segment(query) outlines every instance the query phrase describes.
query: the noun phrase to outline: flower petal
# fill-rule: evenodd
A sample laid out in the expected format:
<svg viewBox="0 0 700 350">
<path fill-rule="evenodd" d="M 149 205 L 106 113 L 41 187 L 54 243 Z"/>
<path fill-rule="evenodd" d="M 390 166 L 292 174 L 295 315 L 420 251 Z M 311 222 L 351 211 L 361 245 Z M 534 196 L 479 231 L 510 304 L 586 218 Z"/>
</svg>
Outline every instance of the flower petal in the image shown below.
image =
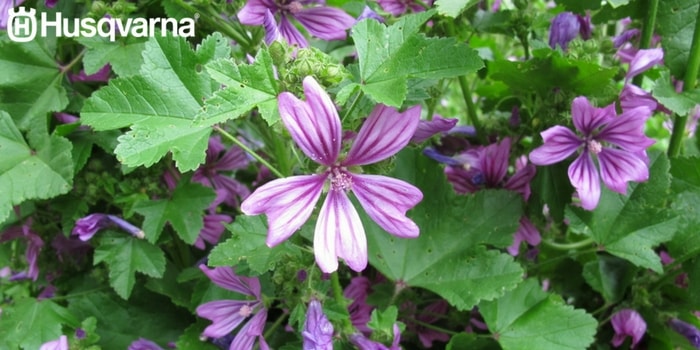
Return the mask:
<svg viewBox="0 0 700 350">
<path fill-rule="evenodd" d="M 581 202 L 581 206 L 587 210 L 593 210 L 598 204 L 600 196 L 600 180 L 599 175 L 592 158 L 589 152 L 584 152 L 569 166 L 568 175 L 572 184 L 576 189 Z"/>
<path fill-rule="evenodd" d="M 572 117 L 575 128 L 585 135 L 589 135 L 593 133 L 593 131 L 610 120 L 615 116 L 614 103 L 604 108 L 597 108 L 591 105 L 586 97 L 576 97 L 572 104 Z"/>
<path fill-rule="evenodd" d="M 503 187 L 506 189 L 517 192 L 523 195 L 524 199 L 527 200 L 531 192 L 530 189 L 530 182 L 535 175 L 536 171 L 536 167 L 532 164 L 527 164 L 522 168 L 515 173 L 506 183 Z"/>
<path fill-rule="evenodd" d="M 357 165 L 364 165 L 378 162 L 387 158 L 393 155 L 406 146 L 414 134 L 420 119 L 421 109 L 420 105 L 408 109 L 401 114 L 394 108 L 386 106 L 382 104 L 377 104 L 361 128 L 343 164 L 348 166 Z"/>
<path fill-rule="evenodd" d="M 265 37 L 264 42 L 269 46 L 275 41 L 279 40 L 282 36 L 279 29 L 273 14 L 268 10 L 265 14 L 264 19 L 262 24 L 265 30 Z"/>
<path fill-rule="evenodd" d="M 261 340 L 261 349 L 263 340 L 262 336 L 267 317 L 267 310 L 263 309 L 254 315 L 239 331 L 229 346 L 229 350 L 252 350 L 257 337 Z"/>
<path fill-rule="evenodd" d="M 308 220 L 321 193 L 326 175 L 303 175 L 274 180 L 260 187 L 241 203 L 241 211 L 247 215 L 255 215 L 266 213 L 268 218 L 268 231 L 267 244 L 271 247 L 283 242 Z"/>
<path fill-rule="evenodd" d="M 353 174 L 353 191 L 358 200 L 372 220 L 389 233 L 404 238 L 414 238 L 418 236 L 420 231 L 418 226 L 409 218 L 405 216 L 407 210 L 411 209 L 422 200 L 423 194 L 418 188 L 404 181 L 378 175 L 361 175 Z"/>
<path fill-rule="evenodd" d="M 636 107 L 638 108 L 629 109 L 625 111 L 618 117 L 609 122 L 605 127 L 596 137 L 596 139 L 603 140 L 616 145 L 630 152 L 636 152 L 644 150 L 653 145 L 655 141 L 649 138 L 644 135 L 644 125 L 647 119 L 651 116 L 652 112 L 646 107 Z"/>
<path fill-rule="evenodd" d="M 294 14 L 294 17 L 313 35 L 324 40 L 344 40 L 348 34 L 345 32 L 355 24 L 355 19 L 343 11 L 339 9 L 328 7 L 314 7 L 310 8 L 305 8 Z"/>
<path fill-rule="evenodd" d="M 583 143 L 572 131 L 562 126 L 554 126 L 540 133 L 544 140 L 544 144 L 534 150 L 528 155 L 531 162 L 537 165 L 550 165 L 561 161 L 565 159 L 575 152 L 578 147 Z"/>
<path fill-rule="evenodd" d="M 603 148 L 598 156 L 601 174 L 601 178 L 608 188 L 616 192 L 626 194 L 627 184 L 628 181 L 642 182 L 648 180 L 649 174 L 648 168 L 643 159 L 632 153 L 621 150 L 609 148 Z"/>
<path fill-rule="evenodd" d="M 253 296 L 260 299 L 261 288 L 260 283 L 258 278 L 241 276 L 237 275 L 232 267 L 217 267 L 210 269 L 205 264 L 200 264 L 199 267 L 202 272 L 215 284 L 225 289 L 240 293 L 244 295 Z"/>
<path fill-rule="evenodd" d="M 630 63 L 628 72 L 626 75 L 626 80 L 631 79 L 637 75 L 649 69 L 653 66 L 657 64 L 662 64 L 664 55 L 663 49 L 659 48 L 655 48 L 653 49 L 647 49 L 639 50 L 632 59 Z"/>
<path fill-rule="evenodd" d="M 335 163 L 340 151 L 342 132 L 341 122 L 334 104 L 323 88 L 311 76 L 307 76 L 303 82 L 306 99 L 306 103 L 300 100 L 290 93 L 284 91 L 279 97 L 279 109 L 282 120 L 296 143 L 307 156 L 318 163 L 329 166 Z"/>
<path fill-rule="evenodd" d="M 277 8 L 272 0 L 249 0 L 242 9 L 238 12 L 237 16 L 239 20 L 242 24 L 249 25 L 263 25 L 265 15 L 267 11 L 276 12 Z"/>
<path fill-rule="evenodd" d="M 243 306 L 250 305 L 252 301 L 222 300 L 218 300 L 203 304 L 197 307 L 196 312 L 198 316 L 211 320 L 213 323 L 206 328 L 202 334 L 208 337 L 217 338 L 222 337 L 227 335 L 244 321 L 246 317 L 239 312 Z"/>
<path fill-rule="evenodd" d="M 480 169 L 484 177 L 485 183 L 489 186 L 497 186 L 505 176 L 507 172 L 508 166 L 511 142 L 509 138 L 504 138 L 499 144 L 492 144 L 484 148 L 480 160 Z"/>
<path fill-rule="evenodd" d="M 445 132 L 449 131 L 457 124 L 458 120 L 457 118 L 444 118 L 440 116 L 435 115 L 431 121 L 424 120 L 420 120 L 414 134 L 411 139 L 411 142 L 417 143 L 421 143 L 434 135 L 438 133 Z"/>
<path fill-rule="evenodd" d="M 278 29 L 282 37 L 292 46 L 296 45 L 301 48 L 309 47 L 306 37 L 297 29 L 295 25 L 291 23 L 289 19 L 283 14 L 280 19 L 280 23 Z"/>
<path fill-rule="evenodd" d="M 359 272 L 365 269 L 367 264 L 367 243 L 364 228 L 357 212 L 344 191 L 330 190 L 321 210 L 314 233 L 314 250 L 317 262 L 322 271 L 328 273 L 337 270 L 337 257 L 343 258 L 348 266 L 352 269 Z"/>
</svg>

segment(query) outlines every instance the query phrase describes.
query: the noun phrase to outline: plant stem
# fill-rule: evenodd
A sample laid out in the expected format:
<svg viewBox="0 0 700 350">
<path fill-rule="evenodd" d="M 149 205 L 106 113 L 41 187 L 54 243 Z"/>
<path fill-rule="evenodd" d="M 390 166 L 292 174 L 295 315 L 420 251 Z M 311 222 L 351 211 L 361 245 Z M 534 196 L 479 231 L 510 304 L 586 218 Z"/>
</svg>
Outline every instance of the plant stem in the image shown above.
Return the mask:
<svg viewBox="0 0 700 350">
<path fill-rule="evenodd" d="M 288 315 L 289 314 L 285 313 L 280 316 L 267 330 L 264 334 L 263 338 L 269 339 L 277 329 L 281 325 L 283 321 L 287 319 Z"/>
<path fill-rule="evenodd" d="M 280 178 L 286 177 L 282 173 L 254 151 L 246 145 L 229 133 L 227 132 L 217 125 L 212 128 L 217 131 L 253 157 L 270 170 L 274 174 Z"/>
<path fill-rule="evenodd" d="M 228 24 L 219 20 L 218 14 L 214 17 L 210 17 L 210 15 L 206 13 L 201 13 L 201 11 L 195 7 L 181 0 L 174 0 L 175 4 L 184 9 L 193 15 L 198 15 L 205 22 L 216 30 L 221 32 L 234 40 L 246 50 L 247 52 L 251 44 L 249 38 L 235 30 Z M 211 13 L 213 9 L 209 8 L 207 12 Z"/>
<path fill-rule="evenodd" d="M 451 330 L 446 329 L 424 322 L 421 321 L 414 318 L 410 321 L 426 328 L 451 335 L 455 335 L 459 333 Z"/>
<path fill-rule="evenodd" d="M 346 300 L 343 295 L 342 287 L 339 280 L 339 276 L 337 271 L 331 273 L 330 278 L 333 295 L 336 302 L 342 310 L 347 310 L 347 306 Z M 343 332 L 349 334 L 354 332 L 354 328 L 349 319 L 342 319 L 342 326 Z"/>
<path fill-rule="evenodd" d="M 559 250 L 564 250 L 564 251 L 582 248 L 594 243 L 594 241 L 592 238 L 588 238 L 581 241 L 570 243 L 556 243 L 552 241 L 548 240 L 541 241 L 546 245 L 554 249 Z"/>
<path fill-rule="evenodd" d="M 80 61 L 84 55 L 87 49 L 83 49 L 77 56 L 66 65 L 60 67 L 60 74 L 64 74 L 69 71 L 72 67 Z"/>
<path fill-rule="evenodd" d="M 650 47 L 653 36 L 655 26 L 655 22 L 659 3 L 659 0 L 647 0 L 647 5 L 646 7 L 647 11 L 645 19 L 643 24 L 642 31 L 640 36 L 639 49 L 646 49 Z M 643 74 L 639 74 L 633 78 L 633 84 L 639 86 L 642 84 Z"/>
<path fill-rule="evenodd" d="M 343 121 L 353 112 L 362 96 L 363 96 L 363 92 L 360 88 L 355 98 L 348 109 L 344 114 L 341 120 Z"/>
<path fill-rule="evenodd" d="M 687 69 L 685 73 L 683 89 L 685 91 L 689 91 L 695 88 L 697 80 L 698 73 L 700 69 L 700 10 L 699 8 L 695 23 L 695 27 L 688 60 Z M 668 150 L 669 157 L 677 157 L 681 152 L 682 141 L 685 135 L 687 116 L 674 115 L 674 124 Z"/>
</svg>

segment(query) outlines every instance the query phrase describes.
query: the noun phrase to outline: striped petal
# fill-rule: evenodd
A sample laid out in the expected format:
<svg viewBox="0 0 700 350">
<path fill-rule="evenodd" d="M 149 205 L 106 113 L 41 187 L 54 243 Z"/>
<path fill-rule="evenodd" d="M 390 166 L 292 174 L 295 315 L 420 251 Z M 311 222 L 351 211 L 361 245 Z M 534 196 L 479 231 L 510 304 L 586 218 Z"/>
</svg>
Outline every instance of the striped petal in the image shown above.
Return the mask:
<svg viewBox="0 0 700 350">
<path fill-rule="evenodd" d="M 247 277 L 236 275 L 234 271 L 231 267 L 217 267 L 210 269 L 205 264 L 200 264 L 199 268 L 212 282 L 221 287 L 241 294 L 260 298 L 261 288 L 259 279 L 255 277 Z"/>
<path fill-rule="evenodd" d="M 339 9 L 327 7 L 314 7 L 310 8 L 305 8 L 293 15 L 312 35 L 324 40 L 344 40 L 348 34 L 345 32 L 355 24 L 355 19 L 343 11 Z"/>
<path fill-rule="evenodd" d="M 600 198 L 600 180 L 599 175 L 592 158 L 589 152 L 584 152 L 569 166 L 568 175 L 572 184 L 576 189 L 581 202 L 581 206 L 587 210 L 594 210 L 598 203 Z"/>
<path fill-rule="evenodd" d="M 378 225 L 391 234 L 404 238 L 414 238 L 419 235 L 420 229 L 410 218 L 406 217 L 406 211 L 412 208 L 422 200 L 423 196 L 421 191 L 414 186 L 403 181 L 379 175 L 361 175 L 353 174 L 353 191 L 358 200 L 367 213 Z"/>
<path fill-rule="evenodd" d="M 648 168 L 643 159 L 636 155 L 622 150 L 607 148 L 603 148 L 598 156 L 601 174 L 601 178 L 607 187 L 616 192 L 626 194 L 627 184 L 628 181 L 642 182 L 648 180 L 649 174 Z"/>
<path fill-rule="evenodd" d="M 282 120 L 296 143 L 307 156 L 318 163 L 329 166 L 335 162 L 340 152 L 342 131 L 341 122 L 334 104 L 326 92 L 312 77 L 308 75 L 303 82 L 306 99 L 305 103 L 287 91 L 279 95 L 279 109 Z"/>
<path fill-rule="evenodd" d="M 585 135 L 590 135 L 596 129 L 612 119 L 615 116 L 614 103 L 604 108 L 596 108 L 590 104 L 587 98 L 583 97 L 576 97 L 572 104 L 572 117 L 575 128 Z"/>
<path fill-rule="evenodd" d="M 280 19 L 280 23 L 278 29 L 282 37 L 292 46 L 296 45 L 301 48 L 304 48 L 309 46 L 306 38 L 286 16 L 282 15 Z"/>
<path fill-rule="evenodd" d="M 247 316 L 245 313 L 240 312 L 242 307 L 247 306 L 251 307 L 251 301 L 223 300 L 218 300 L 203 304 L 197 307 L 196 312 L 198 316 L 211 320 L 213 323 L 206 328 L 202 334 L 208 337 L 217 338 L 226 336 L 243 322 Z"/>
<path fill-rule="evenodd" d="M 329 273 L 338 269 L 337 257 L 343 258 L 348 266 L 355 271 L 363 271 L 367 265 L 367 243 L 364 228 L 357 212 L 344 191 L 331 189 L 321 209 L 314 233 L 314 251 L 317 263 L 323 272 Z"/>
<path fill-rule="evenodd" d="M 326 175 L 306 175 L 304 176 L 296 176 L 274 180 L 260 187 L 245 200 L 241 205 L 242 212 L 247 215 L 258 215 L 263 213 L 267 214 L 268 222 L 268 227 L 267 245 L 272 247 L 286 240 L 308 220 L 321 193 Z"/>
<path fill-rule="evenodd" d="M 637 107 L 625 111 L 618 117 L 613 120 L 598 134 L 596 138 L 616 145 L 630 152 L 636 152 L 644 150 L 654 144 L 654 140 L 649 138 L 644 135 L 644 125 L 646 121 L 651 115 L 651 110 L 646 107 Z"/>
<path fill-rule="evenodd" d="M 273 12 L 273 13 L 277 11 L 277 7 L 272 0 L 249 0 L 242 9 L 238 12 L 237 16 L 239 20 L 242 24 L 249 25 L 262 25 L 264 21 L 265 15 L 267 11 Z"/>
<path fill-rule="evenodd" d="M 229 346 L 229 350 L 253 350 L 256 338 L 260 338 L 260 346 L 262 350 L 264 341 L 262 337 L 267 317 L 267 311 L 263 309 L 252 317 L 239 331 Z"/>
<path fill-rule="evenodd" d="M 555 126 L 546 130 L 541 133 L 544 141 L 543 145 L 534 150 L 528 155 L 531 162 L 537 165 L 550 165 L 561 161 L 565 159 L 575 152 L 578 147 L 583 143 L 574 132 L 562 126 Z"/>
<path fill-rule="evenodd" d="M 393 155 L 406 146 L 414 134 L 420 120 L 421 108 L 419 105 L 400 113 L 394 108 L 386 106 L 382 104 L 377 104 L 361 128 L 343 164 L 348 166 L 369 164 L 381 161 Z"/>
</svg>

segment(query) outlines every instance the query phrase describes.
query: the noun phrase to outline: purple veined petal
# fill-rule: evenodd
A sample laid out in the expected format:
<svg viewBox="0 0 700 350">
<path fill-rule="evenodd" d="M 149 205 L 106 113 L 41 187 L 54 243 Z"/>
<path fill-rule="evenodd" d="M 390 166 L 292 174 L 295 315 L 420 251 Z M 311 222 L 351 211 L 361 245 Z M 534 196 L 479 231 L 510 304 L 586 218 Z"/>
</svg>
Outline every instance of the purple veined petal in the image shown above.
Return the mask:
<svg viewBox="0 0 700 350">
<path fill-rule="evenodd" d="M 634 108 L 641 107 L 645 107 L 652 111 L 657 109 L 659 105 L 658 101 L 648 92 L 632 84 L 626 84 L 623 88 L 619 96 L 620 106 L 623 111 Z"/>
<path fill-rule="evenodd" d="M 601 189 L 600 188 L 600 180 L 599 175 L 592 158 L 589 152 L 584 152 L 569 166 L 568 175 L 572 184 L 576 189 L 581 202 L 581 206 L 587 210 L 593 210 L 599 202 Z"/>
<path fill-rule="evenodd" d="M 644 161 L 635 154 L 621 150 L 604 147 L 598 155 L 601 177 L 606 186 L 612 190 L 625 195 L 628 181 L 642 182 L 648 180 L 649 174 L 648 168 Z"/>
<path fill-rule="evenodd" d="M 628 80 L 658 64 L 662 64 L 664 55 L 663 49 L 659 48 L 655 48 L 653 49 L 645 49 L 637 51 L 634 57 L 631 61 L 629 67 L 628 73 L 626 75 L 626 80 Z"/>
<path fill-rule="evenodd" d="M 357 212 L 344 191 L 340 190 L 330 190 L 320 211 L 314 234 L 314 251 L 317 263 L 322 271 L 327 273 L 334 272 L 338 266 L 337 257 L 343 258 L 348 266 L 355 271 L 361 271 L 365 269 L 367 264 L 367 243 L 364 228 Z"/>
<path fill-rule="evenodd" d="M 330 166 L 336 162 L 340 151 L 342 134 L 341 122 L 334 104 L 323 88 L 317 83 L 313 77 L 309 76 L 304 79 L 303 83 L 306 99 L 306 103 L 300 100 L 290 93 L 284 91 L 279 97 L 279 109 L 282 120 L 296 143 L 307 156 L 319 164 Z"/>
<path fill-rule="evenodd" d="M 386 106 L 378 103 L 362 126 L 343 164 L 348 166 L 369 164 L 381 161 L 393 155 L 407 145 L 413 135 L 420 120 L 421 109 L 420 105 L 412 107 L 400 114 L 395 108 Z"/>
<path fill-rule="evenodd" d="M 640 30 L 636 28 L 632 29 L 626 30 L 617 36 L 616 35 L 613 39 L 613 44 L 614 48 L 618 48 L 622 46 L 624 44 L 639 36 L 640 32 Z"/>
<path fill-rule="evenodd" d="M 241 324 L 249 315 L 249 310 L 253 308 L 254 304 L 259 302 L 232 300 L 217 300 L 197 306 L 196 312 L 198 316 L 211 320 L 213 323 L 205 328 L 202 334 L 208 337 L 217 338 L 225 336 Z"/>
<path fill-rule="evenodd" d="M 244 295 L 253 296 L 257 299 L 260 299 L 261 288 L 259 279 L 255 277 L 248 277 L 236 275 L 234 271 L 231 267 L 216 267 L 211 269 L 200 263 L 199 268 L 212 282 L 221 287 Z"/>
<path fill-rule="evenodd" d="M 586 97 L 576 97 L 572 104 L 572 117 L 575 128 L 585 135 L 590 135 L 598 128 L 615 117 L 614 104 L 604 108 L 597 108 L 591 105 Z"/>
<path fill-rule="evenodd" d="M 384 11 L 388 12 L 394 16 L 399 16 L 407 11 L 407 6 L 405 1 L 397 0 L 377 0 L 377 1 Z"/>
<path fill-rule="evenodd" d="M 82 241 L 87 241 L 91 239 L 98 231 L 109 226 L 111 222 L 107 215 L 108 214 L 94 213 L 77 220 L 72 232 L 73 235 L 77 235 Z"/>
<path fill-rule="evenodd" d="M 59 339 L 47 342 L 42 344 L 39 350 L 69 350 L 69 346 L 68 339 L 66 335 L 60 335 Z"/>
<path fill-rule="evenodd" d="M 460 194 L 473 193 L 477 191 L 481 188 L 480 185 L 476 185 L 474 179 L 479 176 L 480 172 L 472 170 L 467 170 L 460 166 L 446 166 L 444 170 L 447 180 L 451 183 L 453 187 L 455 192 Z"/>
<path fill-rule="evenodd" d="M 344 40 L 347 36 L 347 30 L 355 24 L 355 19 L 343 11 L 339 9 L 328 7 L 313 7 L 309 8 L 305 8 L 292 15 L 313 35 L 324 40 Z"/>
<path fill-rule="evenodd" d="M 327 175 L 311 175 L 295 176 L 282 179 L 277 179 L 267 183 L 259 188 L 241 203 L 241 211 L 247 215 L 255 215 L 266 213 L 268 217 L 268 231 L 267 244 L 272 247 L 284 241 L 308 220 L 321 194 L 326 176 Z"/>
<path fill-rule="evenodd" d="M 262 336 L 267 317 L 267 309 L 262 309 L 249 320 L 239 331 L 233 340 L 230 345 L 229 350 L 251 350 L 253 349 L 256 338 L 260 338 L 261 342 L 261 350 L 263 349 L 262 345 L 264 342 Z M 266 342 L 264 346 L 267 346 Z"/>
<path fill-rule="evenodd" d="M 619 116 L 606 125 L 602 131 L 596 137 L 597 140 L 602 140 L 618 146 L 630 152 L 635 152 L 645 150 L 656 142 L 644 135 L 644 125 L 646 121 L 651 115 L 651 110 L 645 107 L 636 107 L 638 108 L 629 109 L 625 111 Z"/>
<path fill-rule="evenodd" d="M 314 299 L 310 301 L 307 311 L 306 318 L 304 325 L 304 328 L 302 332 L 303 342 L 303 350 L 333 350 L 333 338 L 334 330 L 333 326 L 323 312 L 321 304 L 318 300 Z"/>
<path fill-rule="evenodd" d="M 449 131 L 458 123 L 458 119 L 454 118 L 444 118 L 440 116 L 436 115 L 433 119 L 429 121 L 425 120 L 420 120 L 412 138 L 411 137 L 411 142 L 417 143 L 421 143 L 436 134 Z"/>
<path fill-rule="evenodd" d="M 265 14 L 264 19 L 262 24 L 264 28 L 265 32 L 265 37 L 264 41 L 269 47 L 274 41 L 278 41 L 282 36 L 277 25 L 275 18 L 271 11 L 267 10 Z"/>
<path fill-rule="evenodd" d="M 561 161 L 567 158 L 576 151 L 577 148 L 583 144 L 583 141 L 579 139 L 577 135 L 567 128 L 556 125 L 540 133 L 544 140 L 544 144 L 534 150 L 528 155 L 531 162 L 537 165 L 550 165 Z"/>
<path fill-rule="evenodd" d="M 440 163 L 444 164 L 458 167 L 463 164 L 457 159 L 453 157 L 444 155 L 440 153 L 433 147 L 427 147 L 423 149 L 423 154 L 428 157 Z"/>
<path fill-rule="evenodd" d="M 480 169 L 484 176 L 485 183 L 489 186 L 497 186 L 505 176 L 507 172 L 510 152 L 511 142 L 509 138 L 504 138 L 499 144 L 492 144 L 484 148 L 482 156 L 480 158 Z"/>
<path fill-rule="evenodd" d="M 250 190 L 243 184 L 238 181 L 234 178 L 221 174 L 216 174 L 210 178 L 210 179 L 217 192 L 217 196 L 219 190 L 224 190 L 223 202 L 231 206 L 236 207 L 238 203 L 237 198 L 246 199 L 250 194 Z M 195 181 L 193 175 L 193 181 Z"/>
<path fill-rule="evenodd" d="M 231 223 L 232 219 L 230 216 L 222 214 L 206 214 L 203 219 L 204 225 L 194 244 L 196 248 L 204 250 L 206 248 L 205 241 L 213 245 L 217 244 L 222 234 L 225 230 L 223 223 Z"/>
<path fill-rule="evenodd" d="M 527 217 L 523 216 L 519 222 L 520 224 L 515 234 L 514 239 L 514 243 L 506 249 L 512 256 L 517 256 L 519 252 L 519 246 L 522 241 L 526 242 L 532 246 L 538 246 L 541 242 L 541 237 L 540 233 L 537 229 Z"/>
<path fill-rule="evenodd" d="M 266 12 L 270 11 L 274 14 L 278 9 L 273 0 L 248 0 L 243 8 L 238 12 L 237 16 L 239 20 L 242 24 L 249 25 L 261 25 L 264 23 L 265 17 Z"/>
<path fill-rule="evenodd" d="M 280 19 L 280 23 L 278 27 L 280 33 L 283 38 L 291 45 L 295 45 L 301 48 L 309 47 L 308 42 L 304 35 L 296 28 L 284 14 L 282 14 Z"/>
<path fill-rule="evenodd" d="M 382 228 L 389 233 L 402 238 L 417 238 L 421 230 L 410 218 L 406 217 L 406 211 L 412 208 L 422 200 L 423 196 L 422 192 L 414 186 L 401 180 L 379 175 L 363 175 L 353 174 L 353 192 L 368 215 Z"/>
<path fill-rule="evenodd" d="M 532 164 L 528 164 L 519 170 L 505 183 L 504 188 L 522 194 L 524 199 L 527 201 L 531 193 L 530 186 L 530 182 L 536 173 L 536 167 Z"/>
</svg>

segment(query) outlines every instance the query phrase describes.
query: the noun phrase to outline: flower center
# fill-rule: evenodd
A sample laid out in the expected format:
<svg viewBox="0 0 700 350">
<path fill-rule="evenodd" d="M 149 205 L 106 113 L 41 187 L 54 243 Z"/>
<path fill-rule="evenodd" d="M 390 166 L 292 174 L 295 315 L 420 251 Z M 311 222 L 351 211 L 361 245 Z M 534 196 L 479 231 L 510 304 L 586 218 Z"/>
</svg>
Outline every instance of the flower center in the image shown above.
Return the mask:
<svg viewBox="0 0 700 350">
<path fill-rule="evenodd" d="M 251 315 L 253 311 L 253 307 L 252 309 L 249 305 L 243 305 L 238 312 L 240 316 L 245 317 L 247 317 Z"/>
<path fill-rule="evenodd" d="M 352 185 L 352 178 L 350 174 L 343 168 L 334 166 L 330 170 L 330 177 L 331 189 L 337 191 L 342 190 L 346 191 L 351 189 Z"/>
<path fill-rule="evenodd" d="M 597 141 L 593 139 L 591 139 L 587 142 L 587 146 L 588 150 L 594 154 L 597 154 L 601 152 L 602 150 L 602 145 Z"/>
</svg>

